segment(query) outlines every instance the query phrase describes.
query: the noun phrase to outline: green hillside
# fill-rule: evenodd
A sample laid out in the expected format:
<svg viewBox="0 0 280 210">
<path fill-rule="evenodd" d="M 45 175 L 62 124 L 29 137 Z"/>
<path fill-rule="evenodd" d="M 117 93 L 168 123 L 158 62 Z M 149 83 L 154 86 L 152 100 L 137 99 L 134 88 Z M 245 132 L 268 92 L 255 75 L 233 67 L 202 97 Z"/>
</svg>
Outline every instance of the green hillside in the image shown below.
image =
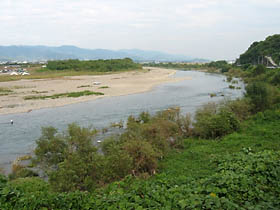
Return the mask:
<svg viewBox="0 0 280 210">
<path fill-rule="evenodd" d="M 248 49 L 245 53 L 241 54 L 239 60 L 240 64 L 258 64 L 258 62 L 261 58 L 263 56 L 270 56 L 277 63 L 275 64 L 279 64 L 280 60 L 280 34 L 276 34 L 266 38 L 264 41 L 256 42 L 253 43 Z"/>
</svg>

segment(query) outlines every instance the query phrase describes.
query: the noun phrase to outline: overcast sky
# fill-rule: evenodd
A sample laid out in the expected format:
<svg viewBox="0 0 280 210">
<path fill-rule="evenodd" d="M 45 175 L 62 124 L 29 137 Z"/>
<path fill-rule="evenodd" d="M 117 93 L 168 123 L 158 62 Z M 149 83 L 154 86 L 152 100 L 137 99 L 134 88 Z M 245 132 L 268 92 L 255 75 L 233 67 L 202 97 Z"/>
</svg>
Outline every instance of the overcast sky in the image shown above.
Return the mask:
<svg viewBox="0 0 280 210">
<path fill-rule="evenodd" d="M 213 59 L 233 59 L 246 50 L 251 43 L 256 40 L 262 40 L 269 35 L 280 33 L 280 0 L 137 0 L 15 0 L 0 0 L 0 45 L 48 45 L 52 46 L 73 45 L 84 48 L 125 49 L 137 48 L 147 50 L 154 50 L 177 54 L 182 54 L 194 57 Z"/>
</svg>

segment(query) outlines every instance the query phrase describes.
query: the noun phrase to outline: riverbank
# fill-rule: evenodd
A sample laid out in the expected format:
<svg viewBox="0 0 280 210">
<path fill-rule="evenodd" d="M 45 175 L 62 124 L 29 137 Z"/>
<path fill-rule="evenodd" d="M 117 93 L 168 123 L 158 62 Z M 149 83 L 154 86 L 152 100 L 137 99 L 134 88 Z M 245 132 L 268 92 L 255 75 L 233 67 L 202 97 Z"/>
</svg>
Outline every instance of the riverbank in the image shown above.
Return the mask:
<svg viewBox="0 0 280 210">
<path fill-rule="evenodd" d="M 153 68 L 145 68 L 144 70 L 140 70 L 129 72 L 125 72 L 117 74 L 90 76 L 75 76 L 52 79 L 38 79 L 3 82 L 1 84 L 1 88 L 7 90 L 7 93 L 0 96 L 1 101 L 0 110 L 0 114 L 8 114 L 26 112 L 30 112 L 37 109 L 55 107 L 98 99 L 104 97 L 127 95 L 132 94 L 145 92 L 160 84 L 168 82 L 174 82 L 191 79 L 190 77 L 178 78 L 170 77 L 176 73 L 176 70 L 171 69 Z M 46 99 L 38 99 L 39 96 L 50 96 L 72 92 L 81 92 L 84 91 L 91 91 L 104 93 L 104 95 L 93 95 L 77 97 L 60 97 L 53 99 L 50 98 Z M 29 98 L 35 98 L 30 100 L 26 100 L 27 96 Z"/>
</svg>

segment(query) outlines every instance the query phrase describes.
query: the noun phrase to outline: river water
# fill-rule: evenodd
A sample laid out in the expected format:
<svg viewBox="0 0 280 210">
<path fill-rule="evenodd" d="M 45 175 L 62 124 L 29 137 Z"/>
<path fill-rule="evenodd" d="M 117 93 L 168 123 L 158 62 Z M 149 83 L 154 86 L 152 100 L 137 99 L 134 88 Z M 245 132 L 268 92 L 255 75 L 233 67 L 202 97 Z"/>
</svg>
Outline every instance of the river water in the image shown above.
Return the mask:
<svg viewBox="0 0 280 210">
<path fill-rule="evenodd" d="M 8 169 L 11 162 L 19 156 L 30 153 L 34 148 L 36 139 L 40 137 L 41 131 L 41 127 L 46 126 L 53 126 L 57 128 L 61 131 L 65 130 L 68 124 L 75 122 L 82 126 L 93 126 L 98 129 L 107 127 L 112 123 L 118 122 L 121 120 L 125 121 L 129 115 L 137 115 L 143 111 L 148 111 L 151 113 L 171 107 L 177 106 L 181 107 L 182 113 L 189 113 L 193 114 L 198 107 L 209 102 L 217 102 L 229 98 L 233 99 L 242 96 L 244 92 L 244 85 L 241 81 L 237 86 L 241 87 L 241 90 L 230 89 L 224 75 L 212 74 L 195 71 L 177 71 L 174 77 L 192 77 L 192 80 L 188 80 L 172 83 L 168 83 L 157 86 L 153 90 L 149 92 L 124 96 L 103 98 L 96 100 L 54 108 L 50 108 L 35 110 L 29 113 L 24 113 L 4 115 L 0 115 L 0 168 Z M 217 97 L 210 97 L 209 93 L 216 93 Z M 9 124 L 10 120 L 14 121 L 13 125 Z"/>
</svg>

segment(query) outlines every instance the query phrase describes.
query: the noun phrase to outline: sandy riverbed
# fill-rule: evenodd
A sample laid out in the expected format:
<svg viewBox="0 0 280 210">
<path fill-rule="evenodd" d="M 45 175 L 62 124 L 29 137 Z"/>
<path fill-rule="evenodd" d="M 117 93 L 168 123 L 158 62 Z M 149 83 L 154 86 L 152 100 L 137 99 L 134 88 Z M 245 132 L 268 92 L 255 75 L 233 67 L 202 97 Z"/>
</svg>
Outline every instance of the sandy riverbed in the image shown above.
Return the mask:
<svg viewBox="0 0 280 210">
<path fill-rule="evenodd" d="M 180 78 L 170 77 L 177 71 L 175 70 L 155 68 L 149 68 L 149 70 L 127 72 L 115 74 L 96 76 L 78 76 L 66 77 L 55 79 L 43 79 L 23 80 L 7 82 L 1 82 L 0 87 L 10 89 L 14 92 L 5 96 L 0 96 L 0 114 L 5 114 L 25 112 L 29 112 L 33 110 L 44 108 L 62 106 L 70 104 L 92 100 L 103 97 L 118 96 L 131 94 L 149 91 L 150 90 L 157 85 L 167 82 L 175 82 L 190 79 L 189 77 Z M 52 95 L 61 93 L 85 91 L 83 90 L 87 90 L 104 93 L 104 96 L 97 96 L 93 95 L 89 96 L 84 96 L 76 98 L 65 97 L 56 99 L 50 99 L 24 100 L 24 96 Z M 94 82 L 100 82 L 100 85 L 94 85 Z M 103 86 L 108 86 L 109 88 L 102 89 Z"/>
</svg>

